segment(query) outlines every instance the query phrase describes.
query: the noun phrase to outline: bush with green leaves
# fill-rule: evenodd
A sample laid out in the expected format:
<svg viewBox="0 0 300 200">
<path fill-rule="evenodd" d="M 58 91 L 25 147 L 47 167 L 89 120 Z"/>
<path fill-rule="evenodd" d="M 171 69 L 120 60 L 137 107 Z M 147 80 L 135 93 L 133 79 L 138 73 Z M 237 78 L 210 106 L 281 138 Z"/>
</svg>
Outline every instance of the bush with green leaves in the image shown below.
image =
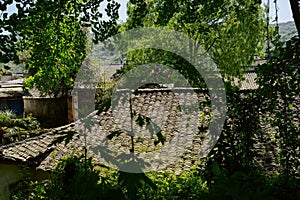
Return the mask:
<svg viewBox="0 0 300 200">
<path fill-rule="evenodd" d="M 204 160 L 203 164 L 204 166 L 202 174 L 209 183 L 215 175 L 213 171 L 216 165 L 218 165 L 223 174 L 230 176 L 239 171 L 247 173 L 253 170 L 257 170 L 258 166 L 256 159 L 258 155 L 254 146 L 255 143 L 258 142 L 258 137 L 262 134 L 262 130 L 260 126 L 259 109 L 259 104 L 257 104 L 257 95 L 253 92 L 240 92 L 239 88 L 226 84 L 227 100 L 227 114 L 224 126 L 221 134 L 215 146 Z"/>
<path fill-rule="evenodd" d="M 0 111 L 0 126 L 3 127 L 8 127 L 8 128 L 16 126 L 22 128 L 26 130 L 30 130 L 37 129 L 39 126 L 40 125 L 36 118 L 29 116 L 25 118 L 17 118 L 17 116 L 11 111 Z"/>
<path fill-rule="evenodd" d="M 5 138 L 5 143 L 9 143 L 22 140 L 28 137 L 30 137 L 32 131 L 35 135 L 35 130 L 39 129 L 40 124 L 36 118 L 31 116 L 27 116 L 26 118 L 17 118 L 17 117 L 13 112 L 9 111 L 0 111 L 0 138 Z"/>
<path fill-rule="evenodd" d="M 299 113 L 300 107 L 300 70 L 299 66 L 300 60 L 300 46 L 299 37 L 295 37 L 285 43 L 278 43 L 269 58 L 268 62 L 260 67 L 258 71 L 258 81 L 259 87 L 258 91 L 260 98 L 261 111 L 267 122 L 276 129 L 275 139 L 276 137 L 276 143 L 280 149 L 279 160 L 281 168 L 281 172 L 288 178 L 300 178 L 300 149 L 299 151 L 300 141 L 299 137 L 300 129 L 300 117 Z"/>
<path fill-rule="evenodd" d="M 22 180 L 15 184 L 11 186 L 10 185 L 11 199 L 14 200 L 25 200 L 23 199 L 30 200 L 43 199 L 47 199 L 46 189 L 48 185 L 48 181 L 42 181 L 40 182 L 31 180 L 31 179 L 25 176 Z"/>
<path fill-rule="evenodd" d="M 202 179 L 196 169 L 196 166 L 193 166 L 190 172 L 184 172 L 179 175 L 174 175 L 176 174 L 168 172 L 160 173 L 147 173 L 147 175 L 156 187 L 151 187 L 147 184 L 140 188 L 138 192 L 137 199 L 146 199 L 144 200 L 151 199 L 155 200 L 158 199 L 166 199 L 164 200 L 171 199 L 169 200 L 178 199 L 206 199 L 208 195 L 209 191 L 206 181 Z"/>
<path fill-rule="evenodd" d="M 145 200 L 152 199 L 156 200 L 160 199 L 164 200 L 183 199 L 199 199 L 203 200 L 219 199 L 230 200 L 265 199 L 300 199 L 300 181 L 290 181 L 286 182 L 283 176 L 279 175 L 271 177 L 264 174 L 259 171 L 252 171 L 248 173 L 237 171 L 231 175 L 224 173 L 219 166 L 214 165 L 213 171 L 214 175 L 212 182 L 208 184 L 201 175 L 201 169 L 195 166 L 189 171 L 176 175 L 172 172 L 151 172 L 144 174 L 128 173 L 110 169 L 102 166 L 98 166 L 92 163 L 91 159 L 84 160 L 83 157 L 74 156 L 63 160 L 57 167 L 51 175 L 51 179 L 39 182 L 29 179 L 26 173 L 23 179 L 11 188 L 11 200 L 30 199 L 89 200 L 106 199 L 127 200 L 138 199 Z"/>
<path fill-rule="evenodd" d="M 93 164 L 91 159 L 84 160 L 82 157 L 78 157 L 74 156 L 64 160 L 61 162 L 59 164 L 52 174 L 50 180 L 49 186 L 46 191 L 49 199 L 96 199 L 121 199 L 122 193 L 120 189 L 114 182 L 110 180 L 109 176 L 100 176 L 98 171 L 96 171 Z"/>
<path fill-rule="evenodd" d="M 122 192 L 120 188 L 117 184 L 115 171 L 105 168 L 101 168 L 103 171 L 99 173 L 97 165 L 93 164 L 91 159 L 84 160 L 83 157 L 73 156 L 61 161 L 56 168 L 51 174 L 49 180 L 40 181 L 36 181 L 29 177 L 29 173 L 26 169 L 21 172 L 24 173 L 23 178 L 11 188 L 11 199 L 15 200 L 24 199 L 34 199 L 77 200 L 118 199 L 122 199 Z"/>
<path fill-rule="evenodd" d="M 300 154 L 299 125 L 300 119 L 299 110 L 300 90 L 299 83 L 300 79 L 299 66 L 300 51 L 299 38 L 296 37 L 285 43 L 277 43 L 274 50 L 270 54 L 266 63 L 258 67 L 257 74 L 258 76 L 257 81 L 259 88 L 255 91 L 241 94 L 238 89 L 231 86 L 226 86 L 228 108 L 226 122 L 222 133 L 216 145 L 207 158 L 203 161 L 204 169 L 200 171 L 202 178 L 208 182 L 208 186 L 210 190 L 211 199 L 298 199 L 300 195 L 299 188 L 299 166 Z M 270 168 L 262 168 L 257 160 L 267 157 L 265 165 L 273 166 Z M 257 148 L 258 142 L 266 148 Z M 270 158 L 270 151 L 273 152 Z"/>
</svg>

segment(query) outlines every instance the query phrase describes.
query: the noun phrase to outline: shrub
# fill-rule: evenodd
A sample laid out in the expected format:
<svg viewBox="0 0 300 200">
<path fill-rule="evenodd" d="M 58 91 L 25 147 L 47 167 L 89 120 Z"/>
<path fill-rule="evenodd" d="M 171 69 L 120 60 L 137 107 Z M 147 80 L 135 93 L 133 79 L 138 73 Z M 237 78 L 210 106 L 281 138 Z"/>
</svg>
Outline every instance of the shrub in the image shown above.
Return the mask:
<svg viewBox="0 0 300 200">
<path fill-rule="evenodd" d="M 29 116 L 25 118 L 17 118 L 15 114 L 13 112 L 9 111 L 0 111 L 0 138 L 4 138 L 5 144 L 22 140 L 30 136 L 30 132 L 39 128 L 40 124 L 37 119 L 31 116 Z"/>
<path fill-rule="evenodd" d="M 118 187 L 108 179 L 110 179 L 110 173 L 106 177 L 100 176 L 98 172 L 94 169 L 94 165 L 92 164 L 91 159 L 84 161 L 82 157 L 78 157 L 74 156 L 64 160 L 59 164 L 52 174 L 51 177 L 49 186 L 47 190 L 47 194 L 50 199 L 87 199 L 91 200 L 95 199 L 119 199 L 122 197 L 122 193 L 119 187 Z"/>
<path fill-rule="evenodd" d="M 178 199 L 205 199 L 207 196 L 209 191 L 207 186 L 206 181 L 202 180 L 197 171 L 194 167 L 191 172 L 185 172 L 177 176 L 173 173 L 147 173 L 147 176 L 152 180 L 156 187 L 154 188 L 148 185 L 144 185 L 139 191 L 138 195 L 138 199 L 166 199 L 164 200 L 171 199 L 169 200 Z"/>
</svg>

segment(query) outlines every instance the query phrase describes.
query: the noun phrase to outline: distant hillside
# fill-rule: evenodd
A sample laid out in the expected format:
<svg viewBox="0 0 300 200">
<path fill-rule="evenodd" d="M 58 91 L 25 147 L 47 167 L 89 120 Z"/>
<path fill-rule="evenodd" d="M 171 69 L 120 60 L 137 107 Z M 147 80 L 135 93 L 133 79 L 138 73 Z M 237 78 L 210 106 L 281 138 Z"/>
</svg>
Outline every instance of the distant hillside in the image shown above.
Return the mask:
<svg viewBox="0 0 300 200">
<path fill-rule="evenodd" d="M 291 22 L 279 23 L 279 33 L 281 36 L 282 41 L 286 41 L 290 39 L 292 37 L 298 34 L 297 33 L 296 27 L 294 21 L 289 21 Z"/>
</svg>

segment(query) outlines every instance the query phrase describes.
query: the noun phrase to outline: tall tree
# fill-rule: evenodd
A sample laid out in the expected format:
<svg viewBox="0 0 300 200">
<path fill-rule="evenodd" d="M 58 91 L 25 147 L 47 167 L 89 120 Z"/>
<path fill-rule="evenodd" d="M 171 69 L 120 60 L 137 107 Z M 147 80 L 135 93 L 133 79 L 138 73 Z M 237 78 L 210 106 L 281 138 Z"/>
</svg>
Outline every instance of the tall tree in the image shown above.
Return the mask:
<svg viewBox="0 0 300 200">
<path fill-rule="evenodd" d="M 290 2 L 291 9 L 293 14 L 293 16 L 296 26 L 298 33 L 299 38 L 300 36 L 300 1 L 298 0 L 289 0 Z"/>
<path fill-rule="evenodd" d="M 20 44 L 22 44 L 24 49 L 29 49 L 29 55 L 27 59 L 26 64 L 31 76 L 25 80 L 25 87 L 29 89 L 35 86 L 43 94 L 54 95 L 55 97 L 59 95 L 67 95 L 69 91 L 71 91 L 76 75 L 86 55 L 86 30 L 82 29 L 77 21 L 69 17 L 64 17 L 62 21 L 56 18 L 52 19 L 45 24 L 39 23 L 33 24 L 34 28 L 29 31 L 30 35 L 27 39 L 22 41 Z M 36 19 L 36 23 L 40 20 Z"/>
<path fill-rule="evenodd" d="M 128 29 L 136 27 L 141 27 L 166 26 L 177 31 L 183 32 L 193 39 L 208 51 L 218 65 L 223 75 L 229 77 L 241 75 L 244 69 L 252 63 L 256 55 L 262 53 L 264 40 L 265 22 L 260 0 L 227 0 L 223 1 L 203 0 L 195 0 L 191 1 L 181 0 L 151 0 L 137 1 L 131 0 L 128 4 L 128 12 L 129 18 L 125 27 Z M 191 52 L 195 52 L 200 47 L 194 44 L 190 44 Z M 137 14 L 142 13 L 142 15 Z"/>
<path fill-rule="evenodd" d="M 118 17 L 118 9 L 120 5 L 114 1 L 109 1 L 105 10 L 109 18 L 107 21 L 102 20 L 102 14 L 100 10 L 100 3 L 104 0 L 14 0 L 9 0 L 0 3 L 0 9 L 2 12 L 2 18 L 0 22 L 1 31 L 0 35 L 1 41 L 0 58 L 0 62 L 15 61 L 17 64 L 20 60 L 17 52 L 28 52 L 29 56 L 26 64 L 34 74 L 27 82 L 28 87 L 36 85 L 42 93 L 49 94 L 56 96 L 60 94 L 66 94 L 72 86 L 75 75 L 85 56 L 86 52 L 86 38 L 84 28 L 90 28 L 93 33 L 93 41 L 96 43 L 117 32 L 116 26 Z M 9 16 L 7 12 L 7 6 L 13 3 L 14 1 L 18 12 Z"/>
</svg>

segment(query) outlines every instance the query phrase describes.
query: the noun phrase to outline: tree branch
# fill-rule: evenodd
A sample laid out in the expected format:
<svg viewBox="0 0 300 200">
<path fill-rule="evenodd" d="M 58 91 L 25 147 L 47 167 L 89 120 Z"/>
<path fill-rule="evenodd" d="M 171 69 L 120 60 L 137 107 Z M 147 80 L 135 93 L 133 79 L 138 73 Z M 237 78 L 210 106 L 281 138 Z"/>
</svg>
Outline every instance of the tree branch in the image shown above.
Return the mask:
<svg viewBox="0 0 300 200">
<path fill-rule="evenodd" d="M 300 36 L 300 9 L 299 4 L 300 4 L 299 0 L 289 0 L 290 2 L 291 9 L 293 14 L 293 16 L 296 26 L 298 33 L 299 38 Z"/>
</svg>

